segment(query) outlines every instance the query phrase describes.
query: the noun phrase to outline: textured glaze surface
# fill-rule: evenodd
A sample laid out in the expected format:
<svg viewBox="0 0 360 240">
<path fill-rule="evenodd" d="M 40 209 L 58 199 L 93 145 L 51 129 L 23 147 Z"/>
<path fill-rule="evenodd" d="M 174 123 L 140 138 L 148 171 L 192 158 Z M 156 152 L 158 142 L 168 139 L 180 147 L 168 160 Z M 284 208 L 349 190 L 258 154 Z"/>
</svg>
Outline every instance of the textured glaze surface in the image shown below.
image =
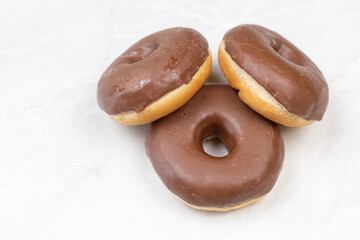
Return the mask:
<svg viewBox="0 0 360 240">
<path fill-rule="evenodd" d="M 360 136 L 360 33 L 356 27 L 360 26 L 359 1 L 331 1 L 327 0 L 303 1 L 260 0 L 236 1 L 122 1 L 114 0 L 94 1 L 74 0 L 52 1 L 39 0 L 27 1 L 1 1 L 0 15 L 1 42 L 0 55 L 0 240 L 87 240 L 160 239 L 191 240 L 288 239 L 303 240 L 336 239 L 357 240 L 360 233 L 360 156 L 359 140 Z M 213 68 L 208 82 L 226 82 L 217 63 L 217 49 L 224 34 L 234 26 L 247 23 L 259 24 L 280 33 L 307 54 L 321 69 L 329 85 L 331 95 L 327 111 L 322 121 L 300 129 L 280 128 L 285 142 L 286 154 L 281 174 L 271 193 L 258 203 L 239 210 L 223 213 L 209 213 L 195 210 L 178 201 L 159 179 L 145 153 L 144 139 L 147 126 L 126 127 L 111 120 L 99 108 L 95 97 L 98 80 L 106 67 L 132 44 L 145 36 L 159 30 L 179 26 L 194 28 L 205 36 L 213 53 Z"/>
<path fill-rule="evenodd" d="M 247 24 L 235 27 L 229 30 L 224 37 L 225 45 L 225 49 L 236 63 L 258 82 L 262 86 L 291 113 L 295 114 L 309 120 L 321 120 L 328 104 L 328 86 L 321 72 L 313 62 L 302 52 L 282 36 L 275 32 L 260 26 Z"/>
<path fill-rule="evenodd" d="M 97 96 L 99 106 L 107 113 L 111 115 L 129 111 L 139 112 L 146 108 L 149 104 L 155 101 L 167 93 L 179 87 L 183 84 L 189 83 L 209 55 L 208 50 L 208 44 L 205 38 L 199 33 L 193 29 L 177 27 L 160 31 L 143 38 L 118 57 L 107 69 L 102 76 L 99 82 Z"/>
<path fill-rule="evenodd" d="M 279 175 L 283 161 L 284 153 L 283 141 L 279 130 L 276 125 L 258 114 L 251 109 L 239 99 L 237 92 L 228 85 L 204 85 L 192 99 L 181 108 L 169 115 L 152 123 L 151 127 L 146 137 L 146 152 L 159 176 L 167 187 L 175 194 L 188 203 L 198 206 L 223 208 L 236 206 L 253 199 L 259 198 L 267 193 L 272 189 Z M 215 135 L 219 136 L 228 148 L 229 155 L 219 158 L 206 154 L 203 149 L 202 143 L 205 138 Z"/>
</svg>

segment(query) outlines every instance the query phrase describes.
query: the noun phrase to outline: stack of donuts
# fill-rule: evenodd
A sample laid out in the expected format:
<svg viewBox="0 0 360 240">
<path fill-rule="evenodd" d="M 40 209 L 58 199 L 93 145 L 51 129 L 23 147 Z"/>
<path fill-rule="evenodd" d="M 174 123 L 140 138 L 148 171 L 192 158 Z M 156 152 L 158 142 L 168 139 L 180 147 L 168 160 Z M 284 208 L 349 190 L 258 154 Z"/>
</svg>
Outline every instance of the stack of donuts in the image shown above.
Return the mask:
<svg viewBox="0 0 360 240">
<path fill-rule="evenodd" d="M 100 108 L 114 120 L 125 125 L 135 125 L 151 123 L 146 135 L 145 145 L 146 153 L 158 175 L 169 190 L 182 201 L 193 208 L 214 211 L 225 211 L 242 207 L 260 200 L 271 191 L 276 182 L 282 167 L 284 156 L 284 144 L 278 124 L 290 127 L 301 127 L 322 119 L 328 103 L 328 86 L 320 70 L 305 54 L 278 33 L 257 25 L 240 25 L 228 31 L 224 36 L 219 47 L 218 58 L 221 69 L 229 84 L 204 84 L 210 73 L 212 65 L 212 58 L 207 41 L 199 32 L 189 28 L 173 28 L 160 31 L 143 38 L 118 57 L 104 72 L 98 84 L 97 98 Z M 203 142 L 212 138 L 219 138 L 227 148 L 229 154 L 221 158 L 207 154 L 203 148 Z"/>
</svg>

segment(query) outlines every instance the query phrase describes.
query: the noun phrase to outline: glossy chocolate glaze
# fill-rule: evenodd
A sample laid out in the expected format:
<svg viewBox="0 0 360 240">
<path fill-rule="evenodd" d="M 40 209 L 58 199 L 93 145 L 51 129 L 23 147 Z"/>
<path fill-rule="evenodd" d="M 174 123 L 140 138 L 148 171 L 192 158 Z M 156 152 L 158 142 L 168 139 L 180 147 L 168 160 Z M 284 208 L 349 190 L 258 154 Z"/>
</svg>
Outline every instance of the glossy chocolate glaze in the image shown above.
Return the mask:
<svg viewBox="0 0 360 240">
<path fill-rule="evenodd" d="M 139 112 L 145 109 L 148 105 L 166 94 L 182 85 L 190 82 L 192 78 L 209 55 L 208 48 L 208 44 L 205 38 L 195 30 L 187 28 L 172 28 L 166 30 L 160 31 L 150 35 L 137 42 L 115 60 L 107 69 L 103 74 L 98 84 L 97 98 L 100 108 L 110 115 L 118 114 L 123 112 L 132 111 Z"/>
<path fill-rule="evenodd" d="M 145 145 L 147 155 L 150 159 L 155 170 L 169 190 L 190 204 L 198 206 L 223 208 L 235 206 L 264 195 L 270 191 L 276 182 L 282 166 L 284 154 L 284 147 L 282 138 L 276 124 L 264 118 L 252 110 L 239 99 L 236 91 L 227 85 L 204 85 L 194 97 L 181 108 L 169 115 L 152 123 L 151 127 L 147 133 Z M 224 157 L 214 157 L 204 152 L 202 143 L 205 138 L 216 134 L 224 143 L 230 153 Z"/>
<path fill-rule="evenodd" d="M 225 49 L 232 59 L 262 86 L 279 102 L 291 113 L 302 117 L 308 120 L 321 120 L 327 107 L 328 101 L 328 86 L 321 72 L 313 62 L 302 52 L 291 43 L 277 33 L 256 25 L 240 25 L 228 31 L 223 38 L 225 42 Z"/>
</svg>

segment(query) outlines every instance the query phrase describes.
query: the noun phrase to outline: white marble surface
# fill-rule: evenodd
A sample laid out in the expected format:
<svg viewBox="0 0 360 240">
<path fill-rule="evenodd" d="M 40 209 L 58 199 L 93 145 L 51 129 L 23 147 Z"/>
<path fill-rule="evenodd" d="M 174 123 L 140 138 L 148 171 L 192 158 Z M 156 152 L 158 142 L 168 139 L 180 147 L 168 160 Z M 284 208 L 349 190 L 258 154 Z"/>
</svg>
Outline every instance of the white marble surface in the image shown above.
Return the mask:
<svg viewBox="0 0 360 240">
<path fill-rule="evenodd" d="M 263 1 L 173 1 L 82 1 L 78 0 L 58 1 L 1 1 L 0 10 L 0 239 L 52 239 L 249 239 L 360 239 L 360 129 L 358 123 L 360 116 L 360 1 L 290 1 L 283 0 Z M 155 31 L 174 26 L 185 26 L 195 28 L 207 38 L 214 56 L 213 70 L 209 81 L 225 81 L 217 64 L 217 47 L 223 35 L 228 29 L 242 23 L 256 23 L 277 31 L 292 41 L 312 58 L 324 73 L 330 88 L 330 102 L 324 120 L 310 126 L 296 129 L 281 128 L 286 144 L 286 155 L 283 170 L 273 191 L 261 202 L 239 210 L 225 213 L 211 213 L 194 210 L 184 205 L 172 196 L 159 179 L 146 156 L 143 145 L 146 126 L 128 127 L 112 122 L 98 107 L 96 101 L 96 84 L 104 69 L 124 50 L 142 37 Z"/>
</svg>

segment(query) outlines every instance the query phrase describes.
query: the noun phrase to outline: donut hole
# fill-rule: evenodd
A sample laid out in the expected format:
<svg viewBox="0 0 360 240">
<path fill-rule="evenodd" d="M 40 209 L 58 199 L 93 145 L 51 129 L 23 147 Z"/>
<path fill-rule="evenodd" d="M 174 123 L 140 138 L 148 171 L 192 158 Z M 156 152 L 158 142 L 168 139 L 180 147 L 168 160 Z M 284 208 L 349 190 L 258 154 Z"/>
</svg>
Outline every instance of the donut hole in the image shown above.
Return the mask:
<svg viewBox="0 0 360 240">
<path fill-rule="evenodd" d="M 203 153 L 216 158 L 221 158 L 227 156 L 232 150 L 236 144 L 234 140 L 233 133 L 230 127 L 232 123 L 228 121 L 227 117 L 221 114 L 217 113 L 213 113 L 206 116 L 200 121 L 198 123 L 196 127 L 197 131 L 195 133 L 196 144 Z"/>
<path fill-rule="evenodd" d="M 284 43 L 279 42 L 281 41 L 272 40 L 270 44 L 271 47 L 278 55 L 292 63 L 296 64 L 297 65 L 303 65 L 300 57 L 295 53 L 293 49 Z"/>
<path fill-rule="evenodd" d="M 133 64 L 143 60 L 149 56 L 157 50 L 160 46 L 158 43 L 149 43 L 149 44 L 142 46 L 130 52 L 127 56 L 127 60 L 129 64 Z"/>
<path fill-rule="evenodd" d="M 223 141 L 222 141 L 218 135 L 213 135 L 208 137 L 207 137 L 203 140 L 202 145 L 204 152 L 211 156 L 216 157 L 224 157 L 228 155 L 229 153 L 229 152 L 226 146 Z"/>
</svg>

